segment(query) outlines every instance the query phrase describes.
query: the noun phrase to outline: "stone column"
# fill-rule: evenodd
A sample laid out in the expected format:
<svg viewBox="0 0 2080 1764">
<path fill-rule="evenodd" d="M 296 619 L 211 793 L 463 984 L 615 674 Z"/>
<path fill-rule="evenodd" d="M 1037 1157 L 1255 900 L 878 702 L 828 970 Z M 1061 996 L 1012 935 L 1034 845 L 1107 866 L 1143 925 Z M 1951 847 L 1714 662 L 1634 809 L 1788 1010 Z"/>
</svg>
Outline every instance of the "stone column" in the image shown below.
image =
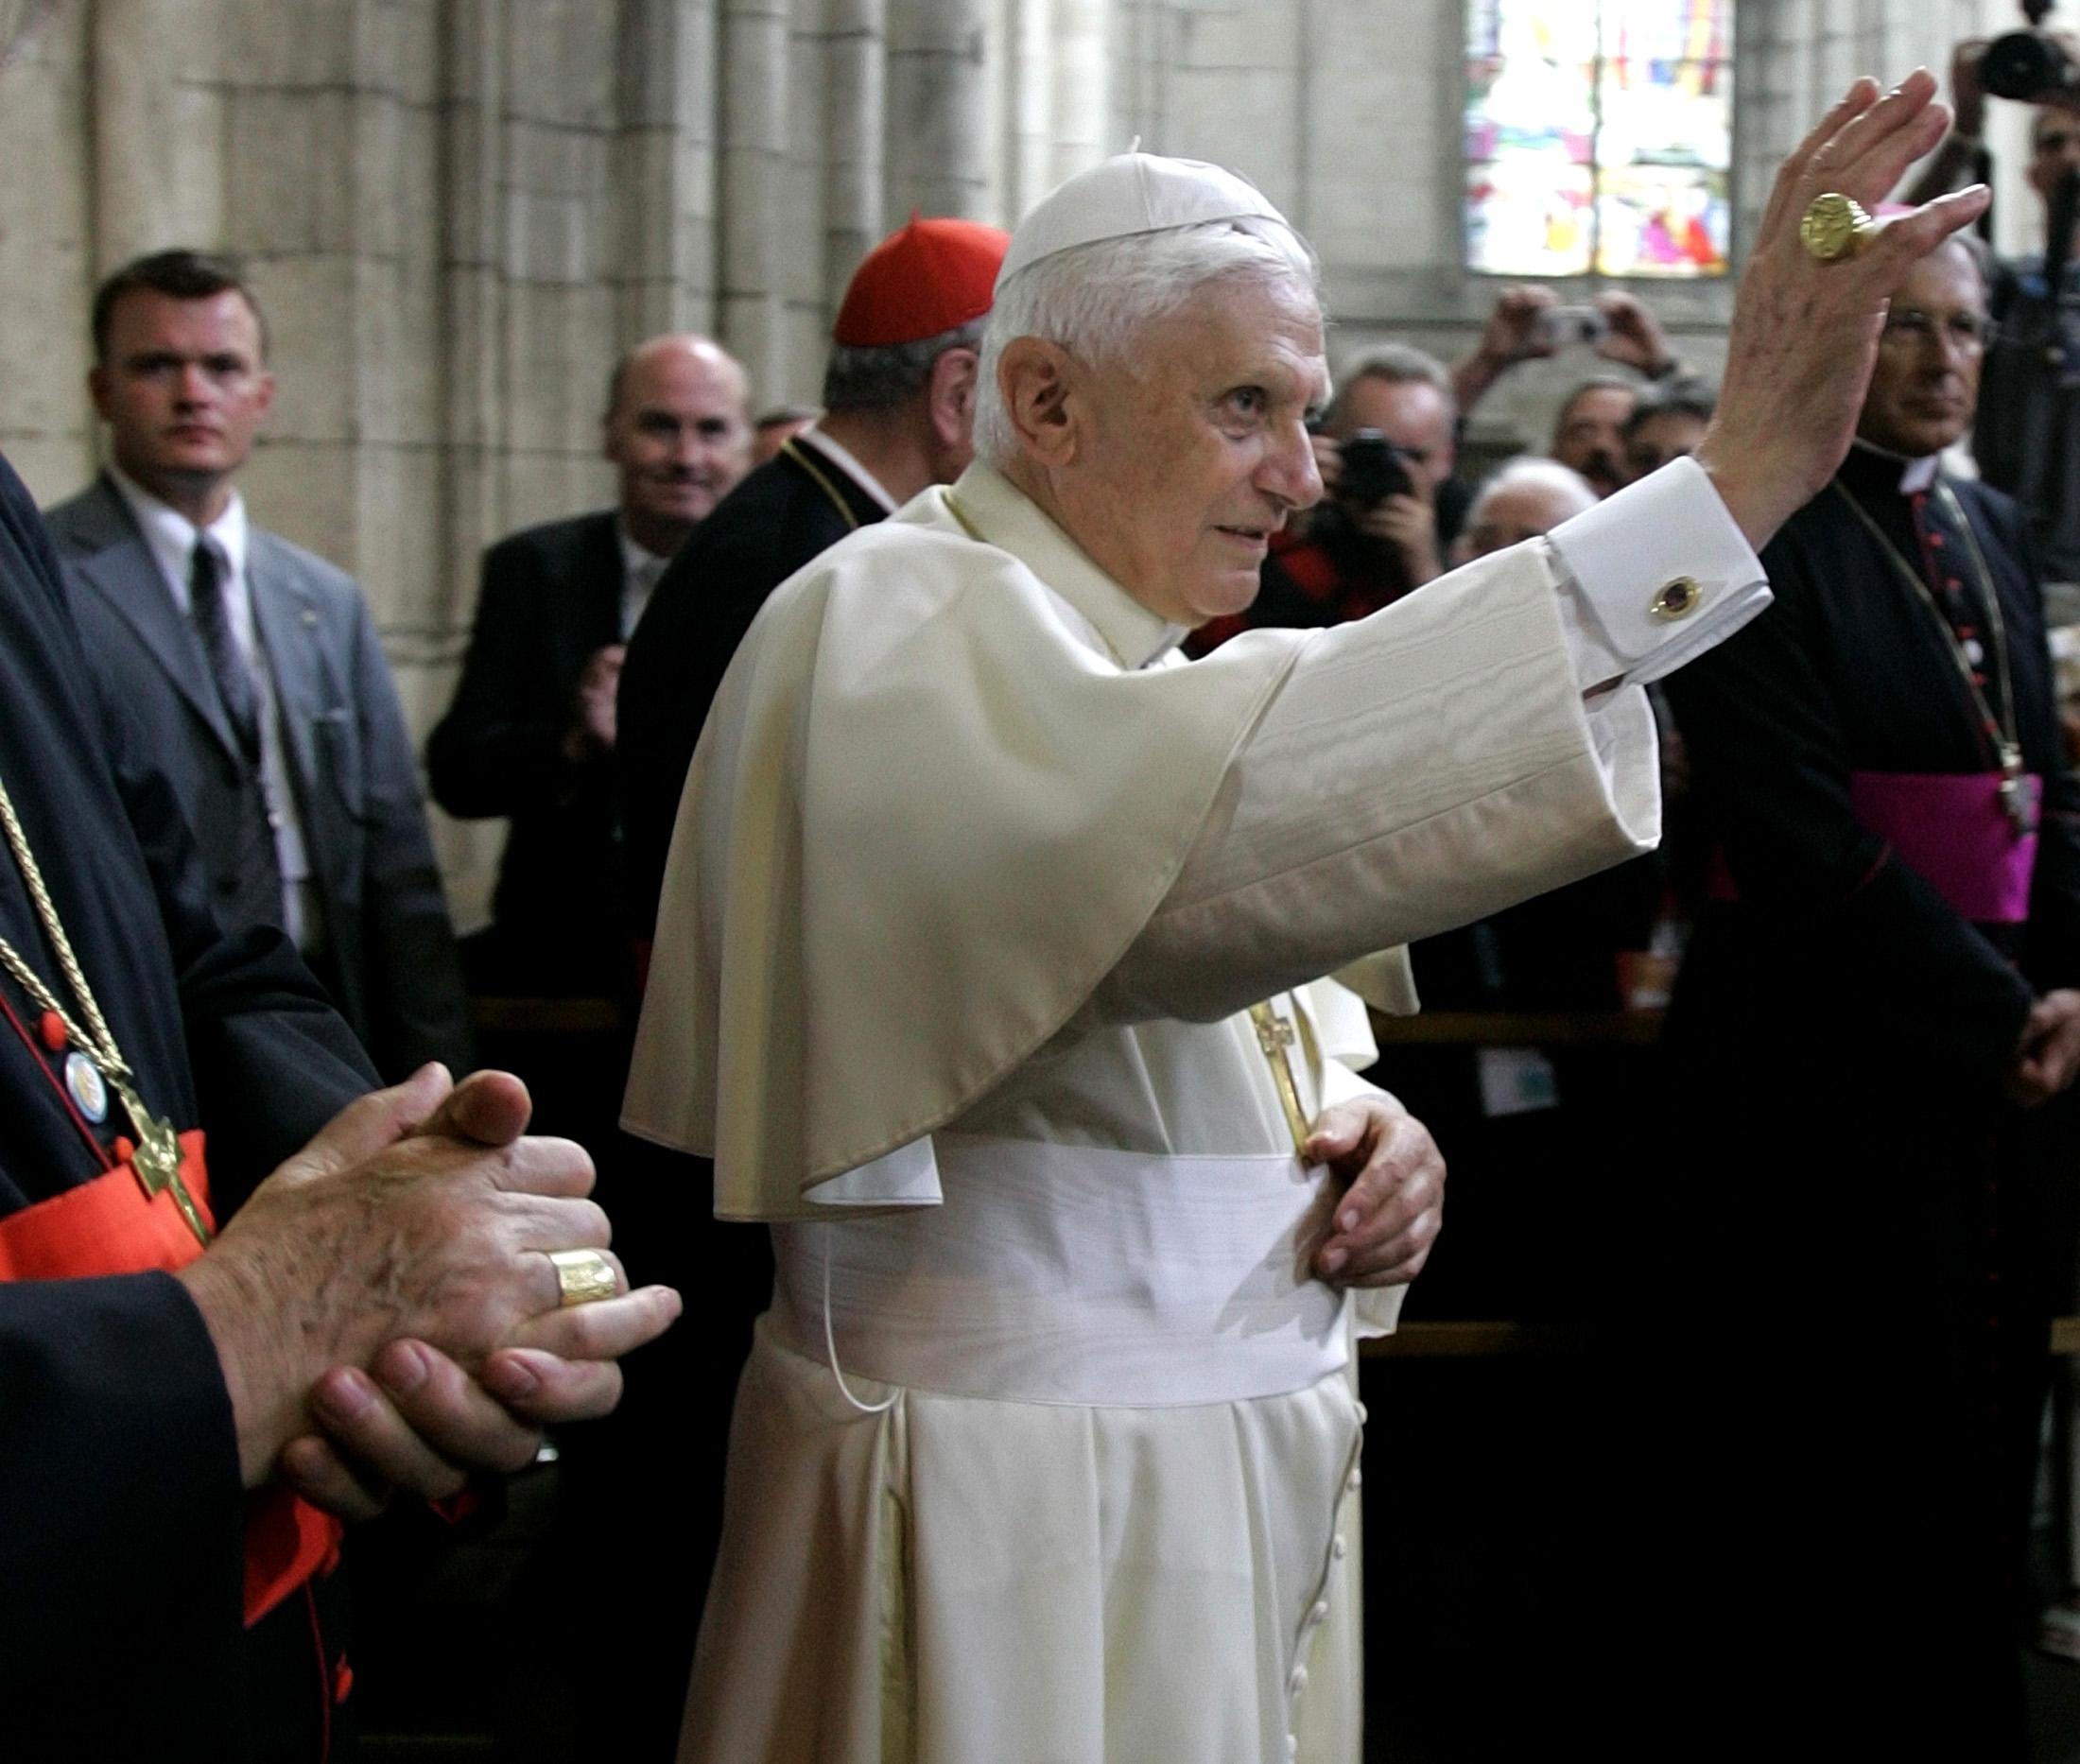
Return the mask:
<svg viewBox="0 0 2080 1764">
<path fill-rule="evenodd" d="M 915 208 L 925 214 L 986 218 L 989 160 L 988 96 L 985 85 L 990 45 L 983 0 L 893 0 L 890 9 L 889 110 L 892 125 L 887 171 L 887 213 L 900 220 Z"/>
<path fill-rule="evenodd" d="M 722 0 L 720 43 L 719 278 L 719 321 L 721 339 L 743 363 L 756 388 L 783 383 L 786 366 L 781 355 L 780 267 L 789 135 L 789 40 L 787 0 Z"/>
<path fill-rule="evenodd" d="M 0 304 L 9 316 L 0 335 L 0 446 L 40 501 L 69 494 L 84 482 L 95 461 L 94 425 L 83 389 L 90 358 L 87 314 L 99 261 L 95 231 L 95 159 L 90 130 L 92 20 L 76 8 L 49 14 L 15 45 L 15 58 L 0 78 L 0 153 L 9 172 L 0 182 Z M 10 33 L 23 24 L 20 7 L 9 6 L 7 22 Z"/>
<path fill-rule="evenodd" d="M 218 40 L 218 7 L 211 0 L 94 0 L 91 16 L 92 137 L 95 161 L 95 267 L 100 276 L 135 255 L 179 242 L 215 242 L 223 235 L 222 99 L 214 82 L 213 52 Z"/>
<path fill-rule="evenodd" d="M 831 0 L 828 18 L 828 132 L 823 189 L 826 302 L 834 313 L 851 274 L 866 252 L 893 227 L 883 210 L 887 113 L 887 0 Z"/>
<path fill-rule="evenodd" d="M 1048 178 L 1032 200 L 1075 173 L 1128 148 L 1128 138 L 1112 139 L 1113 105 L 1110 43 L 1114 25 L 1112 0 L 1053 0 L 1054 67 L 1052 73 L 1051 147 Z"/>
<path fill-rule="evenodd" d="M 715 323 L 716 117 L 717 17 L 712 0 L 627 0 L 621 17 L 619 111 L 613 196 L 619 220 L 611 271 L 620 287 L 618 333 L 627 341 L 672 329 L 708 330 Z"/>
<path fill-rule="evenodd" d="M 1054 136 L 1055 0 L 1008 0 L 1006 18 L 1006 136 L 1004 158 L 1003 208 L 1007 223 L 1014 223 L 1052 187 Z"/>
</svg>

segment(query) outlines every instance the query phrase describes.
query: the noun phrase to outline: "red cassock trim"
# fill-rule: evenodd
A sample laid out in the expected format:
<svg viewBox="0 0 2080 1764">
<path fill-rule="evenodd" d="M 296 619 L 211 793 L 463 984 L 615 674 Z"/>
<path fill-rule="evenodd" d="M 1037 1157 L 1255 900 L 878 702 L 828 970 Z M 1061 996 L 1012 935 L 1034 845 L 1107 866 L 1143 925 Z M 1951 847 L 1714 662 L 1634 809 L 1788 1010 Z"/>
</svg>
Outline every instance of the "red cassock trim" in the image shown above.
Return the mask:
<svg viewBox="0 0 2080 1764">
<path fill-rule="evenodd" d="M 180 1270 L 202 1252 L 167 1190 L 148 1197 L 129 1162 L 96 1178 L 0 1219 L 0 1280 L 47 1280 Z M 276 1485 L 253 1492 L 247 1501 L 244 1618 L 250 1626 L 324 1567 L 343 1532 L 338 1521 Z M 182 1183 L 212 1228 L 203 1133 L 195 1129 L 181 1134 Z"/>
</svg>

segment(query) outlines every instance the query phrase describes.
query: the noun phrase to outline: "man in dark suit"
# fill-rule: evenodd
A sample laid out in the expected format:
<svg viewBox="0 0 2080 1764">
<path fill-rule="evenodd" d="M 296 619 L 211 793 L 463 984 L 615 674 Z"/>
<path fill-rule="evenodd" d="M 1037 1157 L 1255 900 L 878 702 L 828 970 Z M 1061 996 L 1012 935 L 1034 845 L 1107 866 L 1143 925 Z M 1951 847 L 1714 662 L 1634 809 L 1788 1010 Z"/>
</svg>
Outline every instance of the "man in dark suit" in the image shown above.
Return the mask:
<svg viewBox="0 0 2080 1764">
<path fill-rule="evenodd" d="M 750 430 L 742 369 L 711 340 L 667 335 L 639 345 L 615 367 L 603 423 L 604 453 L 620 474 L 617 508 L 529 528 L 486 552 L 473 635 L 454 700 L 427 744 L 432 795 L 448 812 L 466 818 L 507 816 L 511 823 L 489 933 L 471 950 L 472 990 L 525 994 L 621 995 L 628 989 L 627 931 L 621 909 L 619 832 L 613 785 L 616 687 L 625 640 L 669 560 L 749 467 Z"/>
<path fill-rule="evenodd" d="M 199 839 L 219 914 L 233 926 L 264 923 L 288 930 L 386 1078 L 396 1080 L 434 1058 L 460 1071 L 472 1063 L 459 962 L 421 803 L 410 738 L 367 606 L 355 581 L 332 565 L 251 523 L 234 483 L 272 398 L 262 318 L 232 264 L 176 250 L 135 261 L 105 282 L 95 299 L 92 396 L 109 428 L 111 463 L 88 489 L 45 514 L 74 585 L 77 619 L 105 678 L 130 706 Z"/>
</svg>

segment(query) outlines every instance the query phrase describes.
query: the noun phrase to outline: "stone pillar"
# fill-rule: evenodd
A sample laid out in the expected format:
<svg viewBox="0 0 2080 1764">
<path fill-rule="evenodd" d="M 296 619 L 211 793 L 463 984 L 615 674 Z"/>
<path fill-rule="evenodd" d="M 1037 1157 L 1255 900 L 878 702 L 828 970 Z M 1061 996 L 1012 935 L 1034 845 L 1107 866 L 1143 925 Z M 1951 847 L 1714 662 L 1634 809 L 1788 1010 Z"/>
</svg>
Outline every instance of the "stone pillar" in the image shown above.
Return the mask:
<svg viewBox="0 0 2080 1764">
<path fill-rule="evenodd" d="M 721 29 L 719 320 L 721 339 L 744 364 L 755 387 L 772 387 L 785 379 L 781 356 L 780 259 L 789 136 L 789 15 L 786 0 L 722 0 Z"/>
<path fill-rule="evenodd" d="M 1009 221 L 1024 216 L 1053 185 L 1055 39 L 1055 0 L 1008 0 L 1006 18 L 1006 135 L 1002 186 L 1003 210 Z"/>
<path fill-rule="evenodd" d="M 826 303 L 834 313 L 851 274 L 866 252 L 893 227 L 883 209 L 887 105 L 887 0 L 830 0 L 828 51 L 828 129 L 823 193 Z"/>
<path fill-rule="evenodd" d="M 1051 82 L 1050 148 L 1048 176 L 1032 201 L 1073 174 L 1128 148 L 1129 138 L 1112 139 L 1113 99 L 1110 45 L 1113 25 L 1112 0 L 1053 0 L 1054 64 Z"/>
<path fill-rule="evenodd" d="M 99 264 L 95 231 L 95 160 L 90 132 L 92 19 L 72 7 L 48 15 L 16 44 L 15 58 L 0 76 L 0 155 L 9 171 L 0 182 L 0 305 L 9 316 L 0 339 L 0 445 L 37 498 L 46 502 L 78 489 L 92 470 L 95 453 L 92 414 L 83 392 L 89 363 L 88 305 Z M 22 24 L 18 9 L 9 9 L 9 33 Z"/>
<path fill-rule="evenodd" d="M 887 213 L 898 220 L 914 209 L 927 215 L 987 218 L 990 150 L 986 81 L 990 47 L 986 10 L 980 0 L 893 0 L 890 8 L 889 112 L 893 122 L 887 165 Z"/>
<path fill-rule="evenodd" d="M 618 221 L 612 271 L 620 288 L 618 330 L 624 342 L 673 329 L 707 330 L 715 324 L 716 107 L 717 19 L 712 0 L 628 0 L 621 14 L 620 89 L 613 194 Z"/>
<path fill-rule="evenodd" d="M 224 233 L 223 109 L 213 60 L 221 23 L 217 0 L 94 0 L 91 10 L 92 137 L 95 159 L 95 268 L 100 276 L 135 255 L 176 243 L 215 242 Z"/>
</svg>

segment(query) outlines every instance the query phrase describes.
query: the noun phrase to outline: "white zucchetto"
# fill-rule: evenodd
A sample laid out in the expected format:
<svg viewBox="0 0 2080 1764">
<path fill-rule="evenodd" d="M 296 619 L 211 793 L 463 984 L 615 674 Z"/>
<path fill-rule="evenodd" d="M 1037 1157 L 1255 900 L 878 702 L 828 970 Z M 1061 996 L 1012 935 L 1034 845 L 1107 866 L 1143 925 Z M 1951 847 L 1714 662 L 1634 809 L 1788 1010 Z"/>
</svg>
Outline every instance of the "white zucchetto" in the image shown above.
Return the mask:
<svg viewBox="0 0 2080 1764">
<path fill-rule="evenodd" d="M 1016 227 L 995 285 L 999 293 L 1014 275 L 1036 262 L 1064 251 L 1106 240 L 1198 224 L 1252 217 L 1291 225 L 1256 187 L 1237 173 L 1205 162 L 1135 152 L 1115 156 L 1067 180 L 1044 199 Z"/>
</svg>

